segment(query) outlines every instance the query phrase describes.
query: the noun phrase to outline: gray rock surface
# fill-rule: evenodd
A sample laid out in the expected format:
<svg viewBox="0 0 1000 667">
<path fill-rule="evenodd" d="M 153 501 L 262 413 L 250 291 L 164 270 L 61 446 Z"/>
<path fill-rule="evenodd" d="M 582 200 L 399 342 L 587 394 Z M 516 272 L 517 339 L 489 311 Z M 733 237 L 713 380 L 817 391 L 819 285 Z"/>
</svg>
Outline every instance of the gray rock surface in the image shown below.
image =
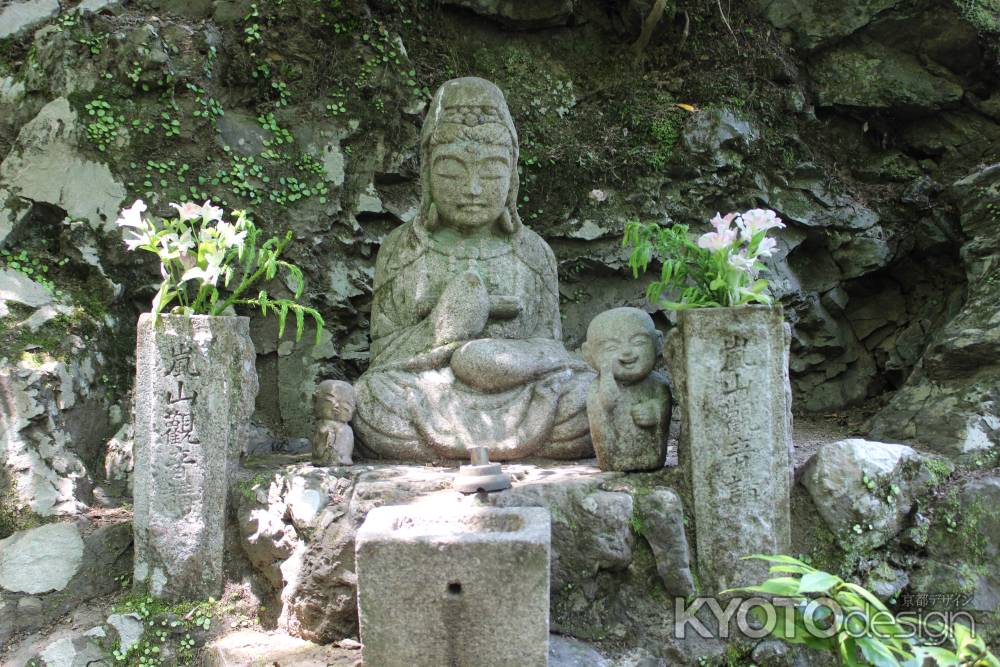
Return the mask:
<svg viewBox="0 0 1000 667">
<path fill-rule="evenodd" d="M 537 28 L 564 25 L 570 21 L 574 14 L 574 0 L 540 0 L 529 2 L 521 0 L 445 0 L 443 4 L 454 5 L 465 8 L 508 25 L 520 28 Z"/>
<path fill-rule="evenodd" d="M 947 74 L 935 73 L 923 65 L 917 56 L 887 46 L 875 41 L 824 52 L 810 67 L 819 88 L 818 101 L 821 106 L 837 105 L 881 109 L 893 108 L 918 110 L 934 110 L 958 102 L 963 96 L 963 87 L 957 78 Z"/>
<path fill-rule="evenodd" d="M 99 469 L 99 452 L 114 429 L 114 414 L 101 387 L 101 372 L 107 360 L 100 350 L 91 349 L 77 336 L 65 341 L 72 355 L 58 359 L 41 350 L 22 356 L 15 362 L 0 354 L 0 389 L 7 398 L 8 409 L 0 416 L 0 449 L 6 455 L 2 458 L 5 473 L 10 481 L 17 510 L 41 516 L 70 515 L 84 511 L 93 501 L 92 490 L 96 480 L 91 470 Z"/>
<path fill-rule="evenodd" d="M 595 649 L 584 642 L 571 637 L 552 634 L 549 639 L 549 648 L 548 663 L 549 667 L 609 667 L 609 662 Z"/>
<path fill-rule="evenodd" d="M 220 595 L 223 585 L 224 533 L 230 475 L 243 448 L 257 390 L 253 347 L 249 335 L 248 318 L 197 316 L 163 316 L 155 326 L 149 313 L 140 316 L 137 346 L 134 475 L 135 587 L 166 599 L 196 599 Z"/>
<path fill-rule="evenodd" d="M 757 4 L 767 20 L 780 29 L 788 30 L 794 33 L 796 45 L 809 49 L 819 47 L 851 34 L 870 23 L 878 14 L 899 4 L 901 0 L 847 0 L 836 3 L 829 3 L 822 0 L 758 0 Z"/>
<path fill-rule="evenodd" d="M 652 549 L 657 569 L 666 591 L 671 596 L 686 597 L 695 593 L 695 588 L 691 568 L 689 547 L 684 525 L 684 515 L 682 501 L 672 489 L 653 489 L 649 493 L 641 495 L 636 499 L 636 508 L 641 524 L 641 535 L 649 544 Z"/>
<path fill-rule="evenodd" d="M 86 140 L 86 128 L 66 98 L 60 97 L 48 103 L 19 132 L 14 148 L 0 165 L 0 207 L 11 196 L 59 207 L 75 219 L 83 219 L 108 233 L 116 233 L 115 222 L 120 206 L 126 195 L 123 185 L 117 181 L 107 165 L 84 156 L 79 148 Z M 0 210 L 0 219 L 20 220 L 20 216 L 12 209 Z M 9 232 L 0 223 L 0 243 Z"/>
<path fill-rule="evenodd" d="M 0 40 L 15 36 L 57 15 L 59 11 L 59 0 L 15 0 L 0 9 Z"/>
<path fill-rule="evenodd" d="M 874 548 L 885 544 L 905 527 L 907 518 L 916 501 L 929 491 L 936 479 L 924 456 L 907 446 L 853 438 L 824 446 L 808 463 L 801 480 L 811 495 L 819 513 L 841 543 L 847 547 L 854 545 L 866 548 Z"/>
<path fill-rule="evenodd" d="M 269 665 L 278 664 L 284 667 L 359 667 L 361 662 L 360 652 L 356 650 L 349 650 L 330 645 L 319 645 L 287 635 L 249 630 L 242 630 L 226 634 L 210 643 L 205 650 L 205 667 L 242 667 L 253 663 Z"/>
<path fill-rule="evenodd" d="M 622 625 L 614 633 L 648 633 L 649 618 L 673 610 L 659 598 L 647 597 L 652 585 L 659 591 L 661 572 L 682 589 L 684 570 L 689 562 L 682 507 L 671 487 L 677 480 L 676 469 L 626 475 L 602 472 L 593 466 L 565 465 L 508 465 L 505 470 L 514 477 L 512 489 L 487 495 L 485 502 L 496 507 L 541 507 L 552 516 L 551 590 L 553 627 L 578 637 L 595 638 L 586 628 L 601 627 L 606 614 L 622 614 Z M 326 644 L 357 633 L 356 580 L 354 553 L 354 535 L 370 509 L 384 505 L 477 506 L 480 502 L 451 489 L 456 469 L 357 464 L 352 467 L 315 468 L 307 463 L 245 471 L 234 492 L 241 501 L 238 510 L 242 546 L 281 608 L 278 626 L 295 635 Z M 313 521 L 297 522 L 295 505 L 310 495 L 312 488 L 323 500 Z M 667 587 L 666 595 L 680 594 Z"/>
<path fill-rule="evenodd" d="M 790 507 L 791 459 L 791 393 L 788 377 L 788 332 L 781 307 L 753 307 L 698 309 L 679 312 L 678 326 L 668 336 L 665 352 L 680 404 L 682 428 L 677 452 L 680 463 L 688 472 L 692 489 L 699 579 L 703 590 L 716 592 L 729 588 L 758 583 L 767 572 L 759 563 L 739 560 L 754 553 L 787 553 L 791 545 Z"/>
<path fill-rule="evenodd" d="M 550 520 L 548 512 L 539 508 L 457 508 L 452 503 L 378 507 L 369 512 L 356 537 L 356 554 L 360 631 L 364 660 L 369 664 L 436 667 L 442 664 L 473 664 L 484 667 L 503 667 L 514 664 L 530 667 L 544 667 L 548 664 Z"/>
<path fill-rule="evenodd" d="M 0 647 L 4 646 L 13 633 L 33 632 L 49 625 L 72 610 L 86 608 L 88 601 L 120 589 L 132 566 L 131 541 L 131 524 L 118 520 L 95 528 L 83 519 L 75 523 L 53 523 L 18 533 L 0 543 L 0 569 L 5 571 L 0 587 Z M 91 622 L 70 637 L 80 650 L 85 647 L 75 640 L 97 624 Z M 6 664 L 5 657 L 0 648 L 0 664 Z M 42 648 L 39 644 L 29 652 L 36 652 Z"/>
<path fill-rule="evenodd" d="M 0 587 L 9 591 L 34 594 L 63 590 L 80 568 L 85 546 L 76 526 L 71 523 L 54 523 L 18 533 L 0 541 Z"/>
<path fill-rule="evenodd" d="M 934 451 L 965 461 L 985 460 L 1000 447 L 1000 399 L 995 379 L 1000 370 L 1000 312 L 996 307 L 1000 296 L 1000 269 L 994 260 L 1000 249 L 1000 235 L 992 213 L 1000 193 L 1000 164 L 994 164 L 971 173 L 951 186 L 961 214 L 960 222 L 966 239 L 961 254 L 969 287 L 963 308 L 934 337 L 913 373 L 884 409 L 874 417 L 870 428 L 875 436 L 917 442 Z"/>
</svg>

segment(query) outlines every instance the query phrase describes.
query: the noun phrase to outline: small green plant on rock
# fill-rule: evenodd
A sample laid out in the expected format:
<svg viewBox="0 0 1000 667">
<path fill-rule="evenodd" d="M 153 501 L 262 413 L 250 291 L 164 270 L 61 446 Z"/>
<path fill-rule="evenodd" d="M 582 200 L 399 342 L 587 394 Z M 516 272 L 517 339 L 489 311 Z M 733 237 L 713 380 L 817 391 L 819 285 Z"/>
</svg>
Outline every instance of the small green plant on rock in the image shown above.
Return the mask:
<svg viewBox="0 0 1000 667">
<path fill-rule="evenodd" d="M 770 562 L 770 573 L 782 575 L 767 580 L 758 585 L 723 591 L 722 595 L 741 593 L 764 594 L 772 597 L 774 604 L 770 615 L 758 606 L 754 609 L 772 635 L 791 644 L 802 644 L 817 650 L 833 653 L 843 667 L 948 667 L 959 665 L 970 667 L 1000 667 L 1000 661 L 986 647 L 984 641 L 967 627 L 958 623 L 948 626 L 895 615 L 874 595 L 864 588 L 832 574 L 816 569 L 797 559 L 783 555 L 753 555 L 745 558 Z M 933 637 L 946 637 L 949 646 L 922 644 L 921 632 Z"/>
<path fill-rule="evenodd" d="M 123 132 L 124 116 L 120 115 L 116 116 L 113 108 L 101 95 L 85 104 L 85 110 L 92 119 L 87 126 L 88 137 L 97 147 L 100 152 L 104 152 Z"/>
</svg>

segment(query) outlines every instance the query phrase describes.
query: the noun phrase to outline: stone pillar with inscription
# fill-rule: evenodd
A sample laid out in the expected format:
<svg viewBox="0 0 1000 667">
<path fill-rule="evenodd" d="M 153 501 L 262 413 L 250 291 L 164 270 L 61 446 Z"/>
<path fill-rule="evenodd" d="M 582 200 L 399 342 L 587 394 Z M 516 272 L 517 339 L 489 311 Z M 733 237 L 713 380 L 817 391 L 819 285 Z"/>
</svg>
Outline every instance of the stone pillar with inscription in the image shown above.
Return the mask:
<svg viewBox="0 0 1000 667">
<path fill-rule="evenodd" d="M 142 314 L 138 323 L 135 398 L 134 536 L 135 540 L 134 581 L 136 589 L 168 600 L 197 599 L 220 595 L 223 584 L 223 550 L 227 495 L 231 470 L 236 465 L 246 435 L 258 387 L 255 365 L 255 352 L 249 334 L 249 320 L 245 317 L 182 316 L 161 315 L 155 326 L 151 314 Z"/>
<path fill-rule="evenodd" d="M 767 566 L 761 562 L 739 560 L 746 555 L 786 553 L 790 550 L 791 398 L 788 370 L 790 330 L 784 322 L 782 307 L 749 306 L 730 308 L 693 309 L 679 312 L 678 326 L 669 333 L 664 354 L 670 368 L 682 416 L 678 456 L 691 484 L 699 581 L 703 593 L 716 593 L 724 589 L 758 583 L 767 577 Z"/>
</svg>

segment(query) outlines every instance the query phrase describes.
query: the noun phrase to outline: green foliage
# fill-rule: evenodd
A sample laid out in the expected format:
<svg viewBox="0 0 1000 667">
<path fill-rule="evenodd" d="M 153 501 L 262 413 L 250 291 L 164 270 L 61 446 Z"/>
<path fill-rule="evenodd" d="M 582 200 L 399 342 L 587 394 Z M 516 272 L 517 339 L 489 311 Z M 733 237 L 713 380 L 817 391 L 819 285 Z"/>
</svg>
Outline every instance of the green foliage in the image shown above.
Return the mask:
<svg viewBox="0 0 1000 667">
<path fill-rule="evenodd" d="M 273 113 L 260 114 L 257 119 L 263 129 L 270 131 L 272 134 L 272 139 L 263 141 L 264 146 L 269 146 L 289 144 L 293 143 L 294 139 L 291 133 L 286 129 L 279 126 Z"/>
<path fill-rule="evenodd" d="M 1000 33 L 1000 0 L 954 0 L 963 18 L 971 24 L 982 34 Z"/>
<path fill-rule="evenodd" d="M 197 657 L 196 648 L 203 643 L 205 635 L 211 628 L 213 619 L 219 611 L 218 604 L 214 598 L 198 601 L 170 604 L 147 595 L 131 595 L 115 606 L 116 613 L 137 614 L 143 623 L 145 630 L 140 640 L 126 651 L 116 646 L 111 649 L 114 664 L 123 667 L 151 667 L 165 665 L 194 665 Z"/>
<path fill-rule="evenodd" d="M 236 305 L 259 307 L 263 314 L 274 313 L 279 319 L 279 337 L 283 335 L 289 313 L 296 318 L 296 341 L 302 337 L 306 315 L 316 322 L 316 343 L 321 340 L 324 320 L 317 310 L 297 303 L 304 293 L 305 283 L 301 268 L 280 258 L 292 238 L 290 231 L 283 238 L 273 237 L 261 243 L 260 231 L 244 211 L 235 211 L 236 223 L 224 222 L 222 210 L 206 202 L 203 207 L 195 204 L 173 205 L 179 213 L 177 218 L 163 219 L 159 226 L 141 216 L 146 206 L 138 199 L 131 208 L 124 210 L 118 224 L 132 231 L 126 242 L 130 250 L 140 249 L 156 254 L 160 260 L 163 280 L 151 306 L 155 318 L 173 303 L 177 303 L 169 312 L 182 315 L 225 315 Z M 246 294 L 260 282 L 274 280 L 280 270 L 287 278 L 294 297 L 274 299 L 263 288 L 252 298 Z M 226 297 L 223 293 L 238 275 L 239 281 Z"/>
<path fill-rule="evenodd" d="M 256 491 L 270 482 L 270 478 L 263 473 L 259 473 L 250 478 L 244 479 L 239 481 L 236 486 L 238 491 L 243 498 L 248 501 L 253 501 L 256 496 Z"/>
<path fill-rule="evenodd" d="M 62 257 L 53 264 L 43 257 L 36 256 L 23 249 L 15 248 L 11 250 L 5 248 L 0 250 L 0 266 L 21 273 L 32 280 L 40 284 L 55 295 L 60 295 L 49 275 L 50 270 L 62 267 L 70 261 L 67 257 Z"/>
<path fill-rule="evenodd" d="M 125 121 L 125 117 L 121 115 L 116 115 L 114 109 L 101 95 L 85 104 L 85 110 L 92 119 L 87 126 L 88 137 L 97 147 L 99 151 L 104 152 L 108 146 L 114 142 L 124 130 L 123 125 Z"/>
<path fill-rule="evenodd" d="M 746 558 L 770 562 L 770 573 L 782 575 L 765 581 L 758 585 L 723 591 L 722 595 L 737 593 L 763 594 L 793 603 L 790 616 L 781 608 L 775 610 L 772 634 L 792 644 L 802 644 L 817 650 L 833 653 L 843 667 L 949 667 L 956 664 L 973 667 L 1000 667 L 1000 662 L 986 647 L 981 637 L 975 636 L 967 627 L 957 623 L 949 627 L 925 624 L 910 618 L 903 623 L 871 592 L 838 576 L 816 569 L 797 559 L 783 555 L 753 555 Z M 933 630 L 938 637 L 944 632 L 952 648 L 922 645 L 917 642 L 920 630 Z"/>
<path fill-rule="evenodd" d="M 687 225 L 661 226 L 655 223 L 643 224 L 636 220 L 626 222 L 623 246 L 633 246 L 628 261 L 634 277 L 645 271 L 654 257 L 658 257 L 662 264 L 660 277 L 647 287 L 646 296 L 653 305 L 670 310 L 680 310 L 693 308 L 738 306 L 751 303 L 770 304 L 772 299 L 766 293 L 767 281 L 762 279 L 754 280 L 750 272 L 738 269 L 730 263 L 728 253 L 709 250 L 698 245 L 692 239 Z M 751 241 L 751 250 L 759 245 L 767 231 L 762 229 Z M 766 268 L 757 261 L 753 266 L 758 271 Z M 680 297 L 673 301 L 667 297 L 678 293 Z"/>
</svg>

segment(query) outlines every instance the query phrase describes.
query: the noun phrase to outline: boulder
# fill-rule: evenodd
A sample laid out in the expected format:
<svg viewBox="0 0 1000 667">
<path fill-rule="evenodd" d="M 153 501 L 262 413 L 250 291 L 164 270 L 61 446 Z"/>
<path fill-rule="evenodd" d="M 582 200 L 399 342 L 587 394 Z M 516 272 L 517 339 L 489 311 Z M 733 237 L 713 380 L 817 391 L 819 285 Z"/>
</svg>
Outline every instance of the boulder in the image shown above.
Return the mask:
<svg viewBox="0 0 1000 667">
<path fill-rule="evenodd" d="M 21 355 L 16 362 L 0 362 L 0 391 L 6 396 L 9 409 L 0 415 L 0 450 L 6 454 L 2 461 L 4 471 L 12 483 L 14 504 L 20 512 L 29 511 L 39 516 L 70 515 L 84 511 L 93 501 L 94 474 L 90 471 L 100 469 L 101 449 L 114 429 L 113 416 L 100 374 L 106 360 L 99 350 L 90 349 L 77 337 L 70 335 L 64 343 L 68 349 L 57 358 L 44 351 Z"/>
<path fill-rule="evenodd" d="M 119 590 L 131 570 L 132 525 L 127 522 L 114 522 L 95 527 L 85 521 L 48 524 L 18 533 L 0 542 L 0 646 L 14 633 L 38 630 L 91 599 Z M 85 648 L 74 638 L 71 643 L 80 651 Z M 58 652 L 61 656 L 70 645 L 64 642 Z"/>
<path fill-rule="evenodd" d="M 443 4 L 456 6 L 464 8 L 513 28 L 526 29 L 556 26 L 570 23 L 574 15 L 574 0 L 444 0 Z"/>
<path fill-rule="evenodd" d="M 910 592 L 915 593 L 942 593 L 959 595 L 964 603 L 961 608 L 992 613 L 1000 603 L 1000 514 L 996 511 L 1000 498 L 1000 474 L 975 474 L 963 480 L 938 497 L 933 507 L 933 520 L 927 534 L 926 553 L 928 558 L 919 564 L 911 578 Z"/>
<path fill-rule="evenodd" d="M 86 141 L 86 128 L 66 97 L 60 97 L 45 105 L 34 118 L 21 128 L 13 149 L 0 166 L 0 222 L 6 217 L 14 222 L 10 226 L 15 228 L 21 219 L 17 211 L 5 207 L 8 200 L 14 197 L 36 203 L 43 203 L 60 208 L 73 218 L 87 220 L 93 227 L 117 234 L 115 220 L 126 194 L 124 186 L 117 181 L 106 164 L 85 157 L 79 149 Z M 0 244 L 11 230 L 0 223 Z"/>
<path fill-rule="evenodd" d="M 801 478 L 819 513 L 844 548 L 876 548 L 886 543 L 902 530 L 915 501 L 931 489 L 937 480 L 926 458 L 907 446 L 852 438 L 823 446 L 807 464 Z"/>
<path fill-rule="evenodd" d="M 854 44 L 824 52 L 809 66 L 817 89 L 817 101 L 820 106 L 843 106 L 904 111 L 933 111 L 959 102 L 963 95 L 963 87 L 957 78 L 944 71 L 927 69 L 916 55 L 890 47 L 879 41 L 864 41 L 859 45 Z"/>
<path fill-rule="evenodd" d="M 85 546 L 76 526 L 70 523 L 54 523 L 17 533 L 0 541 L 0 588 L 13 592 L 36 594 L 63 590 L 80 568 Z"/>
<path fill-rule="evenodd" d="M 0 39 L 19 36 L 23 33 L 56 16 L 59 12 L 60 8 L 58 0 L 16 0 L 0 10 Z"/>
<path fill-rule="evenodd" d="M 831 43 L 853 33 L 867 25 L 879 14 L 897 5 L 901 4 L 901 0 L 845 0 L 838 2 L 827 2 L 823 0 L 757 0 L 757 4 L 761 12 L 768 21 L 778 29 L 790 31 L 793 35 L 793 43 L 797 46 L 811 50 Z"/>
</svg>

